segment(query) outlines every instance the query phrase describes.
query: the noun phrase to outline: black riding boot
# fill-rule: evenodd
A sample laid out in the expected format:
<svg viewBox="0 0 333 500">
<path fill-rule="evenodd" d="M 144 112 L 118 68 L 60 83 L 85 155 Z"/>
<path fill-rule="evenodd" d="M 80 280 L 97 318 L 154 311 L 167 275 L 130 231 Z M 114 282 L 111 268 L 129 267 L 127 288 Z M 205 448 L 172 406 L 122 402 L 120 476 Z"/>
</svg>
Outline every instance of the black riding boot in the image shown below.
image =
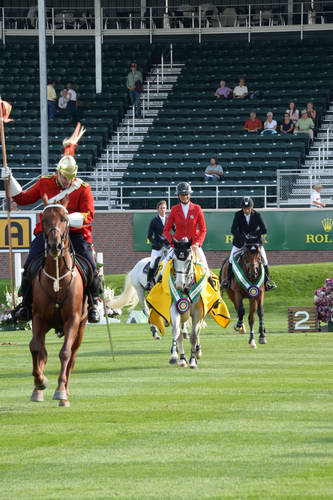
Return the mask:
<svg viewBox="0 0 333 500">
<path fill-rule="evenodd" d="M 271 280 L 269 274 L 269 270 L 268 265 L 265 265 L 264 268 L 265 273 L 265 277 L 264 282 L 266 291 L 268 291 L 277 288 L 277 286 L 275 282 Z"/>
<path fill-rule="evenodd" d="M 147 291 L 150 291 L 153 286 L 154 283 L 153 282 L 154 273 L 155 269 L 149 267 L 147 275 L 147 283 L 145 287 L 146 292 Z"/>
<path fill-rule="evenodd" d="M 103 287 L 101 277 L 97 274 L 95 274 L 91 282 L 89 287 L 88 300 L 88 323 L 100 323 L 100 315 L 98 311 L 98 299 L 103 292 Z"/>
<path fill-rule="evenodd" d="M 227 279 L 225 279 L 222 283 L 222 287 L 225 288 L 230 288 L 232 279 L 233 278 L 232 263 L 229 262 L 228 267 L 227 275 Z"/>
<path fill-rule="evenodd" d="M 20 291 L 22 297 L 22 301 L 12 312 L 12 316 L 14 320 L 24 322 L 29 322 L 32 318 L 32 285 L 31 281 L 27 275 L 24 272 L 22 276 L 22 281 Z"/>
</svg>

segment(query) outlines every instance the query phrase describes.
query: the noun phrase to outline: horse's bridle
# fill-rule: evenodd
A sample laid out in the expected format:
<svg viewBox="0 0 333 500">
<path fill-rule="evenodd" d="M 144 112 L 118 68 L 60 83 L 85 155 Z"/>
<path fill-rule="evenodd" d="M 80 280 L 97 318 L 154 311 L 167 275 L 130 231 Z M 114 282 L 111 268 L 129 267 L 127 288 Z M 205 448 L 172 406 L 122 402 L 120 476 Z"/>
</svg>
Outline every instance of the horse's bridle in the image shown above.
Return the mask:
<svg viewBox="0 0 333 500">
<path fill-rule="evenodd" d="M 56 231 L 60 233 L 61 243 L 60 255 L 62 255 L 64 251 L 68 249 L 68 247 L 65 247 L 64 244 L 65 240 L 69 233 L 69 221 L 67 217 L 66 218 L 66 228 L 62 234 L 61 231 L 58 226 L 53 226 L 49 228 L 45 233 L 44 231 L 45 247 L 45 255 L 47 255 L 48 251 L 48 246 L 49 244 L 48 239 L 49 235 L 52 231 Z"/>
</svg>

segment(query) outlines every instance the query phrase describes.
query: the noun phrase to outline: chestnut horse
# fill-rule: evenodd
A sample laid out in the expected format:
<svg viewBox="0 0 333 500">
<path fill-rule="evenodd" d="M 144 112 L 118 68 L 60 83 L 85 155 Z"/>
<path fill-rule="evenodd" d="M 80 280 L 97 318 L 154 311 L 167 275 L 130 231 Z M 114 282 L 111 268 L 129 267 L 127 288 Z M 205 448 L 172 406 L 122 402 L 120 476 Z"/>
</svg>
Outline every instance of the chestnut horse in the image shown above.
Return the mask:
<svg viewBox="0 0 333 500">
<path fill-rule="evenodd" d="M 47 380 L 44 371 L 47 360 L 47 352 L 45 346 L 45 335 L 52 328 L 64 332 L 64 341 L 59 354 L 61 365 L 57 388 L 52 399 L 59 400 L 59 406 L 69 406 L 69 378 L 75 362 L 76 353 L 81 343 L 87 320 L 87 301 L 84 290 L 83 280 L 75 265 L 75 258 L 71 248 L 69 236 L 69 222 L 65 206 L 58 204 L 46 205 L 42 213 L 42 224 L 45 241 L 45 257 L 44 266 L 33 280 L 32 331 L 32 339 L 30 343 L 30 348 L 33 364 L 34 388 L 30 401 L 39 402 L 44 400 L 43 391 L 47 386 Z"/>
<path fill-rule="evenodd" d="M 245 298 L 249 299 L 249 303 L 250 307 L 248 319 L 250 330 L 249 344 L 252 348 L 256 348 L 256 343 L 254 333 L 254 316 L 256 311 L 259 318 L 259 344 L 267 344 L 265 333 L 264 318 L 264 300 L 265 290 L 264 279 L 260 280 L 260 276 L 264 273 L 260 252 L 259 244 L 255 243 L 247 242 L 245 246 L 244 251 L 240 256 L 238 260 L 238 264 L 242 274 L 245 278 L 245 284 L 241 284 L 235 277 L 235 272 L 230 286 L 227 290 L 228 295 L 235 307 L 238 319 L 234 329 L 240 333 L 246 333 L 246 329 L 243 320 L 245 312 L 243 302 Z M 221 283 L 226 278 L 229 261 L 227 258 L 222 265 L 219 278 Z M 250 287 L 246 288 L 246 282 Z M 259 283 L 259 287 L 255 285 Z"/>
</svg>

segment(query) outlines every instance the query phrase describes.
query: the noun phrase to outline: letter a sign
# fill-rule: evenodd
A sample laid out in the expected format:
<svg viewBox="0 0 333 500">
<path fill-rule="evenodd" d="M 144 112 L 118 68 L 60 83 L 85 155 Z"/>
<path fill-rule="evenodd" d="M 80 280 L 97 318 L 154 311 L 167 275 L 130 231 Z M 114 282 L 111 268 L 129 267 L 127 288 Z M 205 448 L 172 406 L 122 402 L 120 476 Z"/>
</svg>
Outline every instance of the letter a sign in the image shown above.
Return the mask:
<svg viewBox="0 0 333 500">
<path fill-rule="evenodd" d="M 33 231 L 36 221 L 36 214 L 20 215 L 13 214 L 10 225 L 11 235 L 9 233 L 9 222 L 7 217 L 3 215 L 0 215 L 0 252 L 6 252 L 9 247 L 9 241 L 11 236 L 12 248 L 15 251 L 27 251 L 30 247 L 33 235 Z"/>
</svg>

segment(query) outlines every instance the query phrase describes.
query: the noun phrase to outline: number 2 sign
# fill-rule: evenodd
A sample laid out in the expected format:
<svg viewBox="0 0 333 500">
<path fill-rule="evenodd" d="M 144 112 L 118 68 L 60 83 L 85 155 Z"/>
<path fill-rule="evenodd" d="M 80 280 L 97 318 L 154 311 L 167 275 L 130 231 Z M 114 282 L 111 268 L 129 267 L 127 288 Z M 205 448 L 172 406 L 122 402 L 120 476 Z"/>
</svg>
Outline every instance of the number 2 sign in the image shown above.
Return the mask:
<svg viewBox="0 0 333 500">
<path fill-rule="evenodd" d="M 303 332 L 316 332 L 320 331 L 320 327 L 316 309 L 315 307 L 288 307 L 288 333 Z"/>
</svg>

